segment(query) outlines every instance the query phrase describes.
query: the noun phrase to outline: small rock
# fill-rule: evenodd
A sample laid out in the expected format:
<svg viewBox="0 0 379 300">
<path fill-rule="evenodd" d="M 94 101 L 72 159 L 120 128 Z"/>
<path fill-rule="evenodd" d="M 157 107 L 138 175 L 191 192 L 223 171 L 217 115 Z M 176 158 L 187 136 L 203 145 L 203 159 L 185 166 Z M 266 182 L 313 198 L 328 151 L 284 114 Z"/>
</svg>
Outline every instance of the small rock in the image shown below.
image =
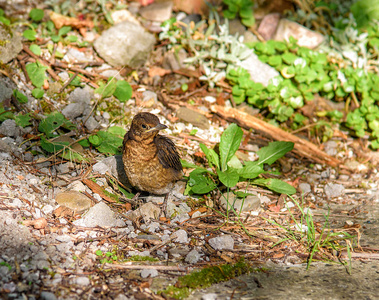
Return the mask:
<svg viewBox="0 0 379 300">
<path fill-rule="evenodd" d="M 303 46 L 308 48 L 313 49 L 320 45 L 324 41 L 324 37 L 319 33 L 313 31 L 295 22 L 285 19 L 281 19 L 279 22 L 274 39 L 280 41 L 284 40 L 289 41 L 290 35 L 296 39 L 299 46 Z"/>
<path fill-rule="evenodd" d="M 329 199 L 341 196 L 344 194 L 344 186 L 340 184 L 328 183 L 327 183 L 324 188 L 324 191 L 328 199 Z"/>
<path fill-rule="evenodd" d="M 81 181 L 77 180 L 75 181 L 74 181 L 67 186 L 67 189 L 73 191 L 82 192 L 86 191 L 86 187 L 85 186 Z"/>
<path fill-rule="evenodd" d="M 144 218 L 145 222 L 149 221 L 151 219 L 158 219 L 160 214 L 160 208 L 152 203 L 150 202 L 149 202 L 144 204 L 140 207 L 134 211 L 128 211 L 127 213 L 127 217 L 131 219 L 133 221 L 142 216 Z"/>
<path fill-rule="evenodd" d="M 189 123 L 193 124 L 193 125 L 202 129 L 209 129 L 209 120 L 203 115 L 193 110 L 186 107 L 180 107 L 177 112 L 177 117 L 182 120 Z"/>
<path fill-rule="evenodd" d="M 200 260 L 201 256 L 199 252 L 194 249 L 190 251 L 187 255 L 185 259 L 186 262 L 191 264 L 195 264 Z"/>
<path fill-rule="evenodd" d="M 185 65 L 184 61 L 188 56 L 187 52 L 183 49 L 180 49 L 177 53 L 172 50 L 165 53 L 164 58 L 162 64 L 163 68 L 168 69 L 175 71 L 185 67 Z"/>
<path fill-rule="evenodd" d="M 146 32 L 142 26 L 126 21 L 115 25 L 109 29 L 104 31 L 100 37 L 95 41 L 94 46 L 99 55 L 103 58 L 110 64 L 113 66 L 120 66 L 127 65 L 133 68 L 135 68 L 145 63 L 152 49 L 155 42 L 155 37 L 149 33 Z M 123 52 L 119 50 L 123 48 Z"/>
<path fill-rule="evenodd" d="M 218 295 L 214 293 L 208 293 L 203 295 L 202 294 L 201 300 L 216 300 L 218 299 Z"/>
<path fill-rule="evenodd" d="M 143 269 L 140 274 L 142 278 L 148 278 L 148 277 L 152 278 L 158 276 L 158 271 L 155 269 Z"/>
<path fill-rule="evenodd" d="M 55 295 L 53 293 L 45 291 L 42 291 L 40 295 L 40 299 L 43 300 L 55 300 L 57 299 Z"/>
<path fill-rule="evenodd" d="M 280 18 L 280 14 L 278 13 L 270 13 L 272 14 L 265 15 L 260 24 L 258 30 L 259 33 L 266 41 L 272 39 L 276 31 Z"/>
<path fill-rule="evenodd" d="M 110 227 L 125 227 L 125 222 L 116 216 L 116 215 L 105 203 L 101 202 L 90 208 L 88 212 L 83 215 L 81 219 L 74 221 L 74 224 L 79 226 L 92 227 L 101 226 L 101 227 L 105 226 Z"/>
<path fill-rule="evenodd" d="M 331 156 L 335 156 L 337 153 L 337 148 L 338 144 L 334 141 L 330 141 L 332 140 L 325 142 L 324 145 L 324 149 L 325 153 L 326 153 Z"/>
<path fill-rule="evenodd" d="M 163 2 L 156 2 L 149 5 L 141 8 L 139 12 L 142 17 L 148 20 L 152 21 L 163 22 L 169 19 L 171 16 L 172 11 L 173 3 L 172 1 L 167 1 Z"/>
<path fill-rule="evenodd" d="M 112 11 L 111 16 L 114 22 L 114 24 L 117 24 L 122 22 L 127 21 L 140 25 L 139 21 L 138 21 L 130 11 L 125 9 L 120 10 Z"/>
<path fill-rule="evenodd" d="M 16 123 L 13 119 L 7 119 L 3 121 L 0 126 L 0 134 L 10 137 L 15 137 L 19 136 L 21 132 Z"/>
<path fill-rule="evenodd" d="M 208 241 L 211 247 L 216 250 L 232 250 L 234 247 L 234 241 L 232 236 L 230 235 L 223 235 L 213 238 L 209 239 L 209 241 Z"/>
<path fill-rule="evenodd" d="M 1 23 L 0 26 L 0 41 L 4 41 L 0 44 L 0 63 L 5 64 L 6 64 L 16 57 L 17 57 L 18 53 L 22 50 L 22 40 L 21 36 L 19 32 L 13 30 L 12 27 L 6 26 L 5 25 Z"/>
<path fill-rule="evenodd" d="M 84 105 L 90 105 L 90 103 L 92 95 L 92 91 L 87 89 L 88 88 L 77 88 L 72 92 L 71 92 L 68 98 L 71 103 L 81 103 Z"/>
<path fill-rule="evenodd" d="M 261 204 L 261 201 L 257 194 L 249 195 L 245 197 L 245 199 L 241 198 L 237 198 L 235 194 L 231 192 L 230 192 L 228 197 L 228 193 L 225 193 L 221 196 L 220 201 L 222 207 L 229 210 L 231 209 L 231 206 L 234 202 L 234 208 L 237 212 L 241 210 L 243 212 L 254 211 L 259 209 Z"/>
<path fill-rule="evenodd" d="M 100 161 L 93 165 L 93 172 L 97 173 L 104 174 L 107 172 L 110 172 L 110 167 L 107 165 L 102 161 Z"/>
<path fill-rule="evenodd" d="M 185 244 L 189 243 L 188 242 L 188 236 L 186 231 L 181 229 L 182 230 L 179 230 L 175 232 L 174 232 L 172 236 L 176 236 L 176 239 L 173 241 Z"/>
<path fill-rule="evenodd" d="M 56 201 L 59 205 L 64 206 L 74 211 L 79 213 L 84 211 L 91 207 L 91 199 L 79 192 L 74 190 L 70 190 L 72 191 L 68 191 L 62 192 L 56 195 L 55 199 Z"/>
<path fill-rule="evenodd" d="M 238 64 L 249 72 L 252 80 L 256 82 L 259 82 L 266 86 L 269 84 L 270 80 L 276 77 L 277 76 L 279 76 L 279 72 L 274 68 L 266 64 L 259 60 L 258 56 L 254 53 L 253 53 L 245 60 Z"/>
<path fill-rule="evenodd" d="M 95 119 L 93 116 L 90 116 L 85 123 L 86 124 L 84 124 L 88 131 L 92 132 L 93 131 L 99 127 L 100 125 Z"/>
<path fill-rule="evenodd" d="M 1 103 L 5 100 L 10 99 L 13 93 L 13 90 L 5 85 L 6 84 L 1 81 L 0 82 L 0 103 Z M 0 48 L 1 50 L 1 46 Z"/>
<path fill-rule="evenodd" d="M 142 95 L 142 101 L 141 106 L 149 108 L 155 106 L 157 102 L 157 94 L 151 91 L 144 91 Z"/>
<path fill-rule="evenodd" d="M 299 186 L 299 188 L 302 194 L 307 194 L 311 192 L 311 185 L 307 183 L 300 183 Z"/>
<path fill-rule="evenodd" d="M 231 20 L 229 20 L 229 34 L 235 36 L 233 35 L 238 34 L 239 36 L 243 35 L 246 30 L 246 28 L 241 22 L 239 18 L 235 18 Z"/>
<path fill-rule="evenodd" d="M 90 282 L 89 278 L 85 277 L 78 277 L 76 278 L 75 279 L 75 284 L 85 286 L 87 286 L 91 283 Z"/>
<path fill-rule="evenodd" d="M 62 114 L 67 118 L 71 120 L 73 120 L 78 117 L 82 115 L 85 109 L 85 106 L 80 103 L 70 103 L 62 110 Z"/>
</svg>

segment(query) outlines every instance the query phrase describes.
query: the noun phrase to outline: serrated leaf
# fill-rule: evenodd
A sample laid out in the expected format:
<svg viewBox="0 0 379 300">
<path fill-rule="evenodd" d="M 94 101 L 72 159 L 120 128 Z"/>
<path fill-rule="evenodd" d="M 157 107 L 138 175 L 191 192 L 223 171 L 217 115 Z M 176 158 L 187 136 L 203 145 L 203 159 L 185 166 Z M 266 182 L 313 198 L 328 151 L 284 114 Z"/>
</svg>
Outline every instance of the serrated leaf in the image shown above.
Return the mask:
<svg viewBox="0 0 379 300">
<path fill-rule="evenodd" d="M 118 149 L 122 146 L 123 140 L 122 138 L 115 135 L 111 133 L 104 131 L 98 131 L 95 136 L 90 136 L 89 139 L 91 143 L 95 141 L 94 145 L 99 152 L 109 155 L 114 155 L 119 153 Z"/>
<path fill-rule="evenodd" d="M 242 139 L 243 133 L 242 129 L 240 128 L 235 124 L 231 124 L 223 133 L 221 137 L 220 142 L 219 148 L 220 152 L 221 170 L 224 171 L 226 170 L 228 162 L 238 149 L 240 145 Z"/>
<path fill-rule="evenodd" d="M 35 87 L 41 87 L 44 83 L 45 78 L 46 80 L 45 71 L 48 68 L 37 62 L 33 63 L 30 63 L 26 65 L 26 70 L 30 79 Z"/>
<path fill-rule="evenodd" d="M 48 117 L 47 118 L 41 121 L 38 128 L 39 131 L 46 134 L 47 138 L 48 137 L 54 136 L 53 135 L 52 133 L 56 130 L 61 127 L 71 130 L 76 128 L 75 125 L 65 118 L 60 112 L 56 111 L 55 111 L 46 116 Z"/>
<path fill-rule="evenodd" d="M 48 141 L 43 135 L 41 138 L 40 145 L 44 150 L 50 153 L 55 153 L 60 150 L 69 145 L 69 142 L 65 141 L 54 142 Z"/>
<path fill-rule="evenodd" d="M 291 195 L 296 193 L 296 189 L 294 187 L 287 183 L 278 179 L 274 178 L 270 178 L 266 179 L 262 178 L 260 178 L 253 181 L 252 180 L 252 184 L 254 184 L 266 187 L 271 190 L 278 193 L 283 194 Z"/>
<path fill-rule="evenodd" d="M 113 94 L 114 96 L 122 102 L 125 102 L 129 100 L 132 96 L 133 90 L 129 83 L 123 80 L 119 80 L 116 84 L 116 88 Z"/>
<path fill-rule="evenodd" d="M 30 113 L 23 115 L 20 114 L 14 117 L 16 118 L 14 119 L 17 125 L 22 127 L 26 127 L 32 124 L 30 122 L 31 118 Z"/>
<path fill-rule="evenodd" d="M 2 103 L 0 103 L 0 122 L 2 122 L 7 119 L 13 119 L 14 117 L 13 113 L 9 111 L 6 111 L 4 108 Z"/>
<path fill-rule="evenodd" d="M 199 169 L 195 169 L 190 173 L 189 178 L 187 185 L 188 189 L 186 188 L 187 192 L 191 191 L 196 194 L 204 194 L 208 193 L 217 187 L 217 185 L 209 178 L 207 174 L 208 172 L 205 170 Z"/>
<path fill-rule="evenodd" d="M 257 153 L 259 157 L 258 164 L 262 164 L 265 163 L 270 165 L 276 161 L 278 159 L 282 157 L 288 152 L 292 150 L 294 146 L 294 143 L 290 142 L 280 141 L 275 141 L 277 142 L 272 142 L 267 146 L 260 149 Z"/>
<path fill-rule="evenodd" d="M 124 128 L 117 126 L 113 126 L 109 128 L 108 131 L 110 133 L 123 138 L 126 133 L 126 130 Z"/>
</svg>

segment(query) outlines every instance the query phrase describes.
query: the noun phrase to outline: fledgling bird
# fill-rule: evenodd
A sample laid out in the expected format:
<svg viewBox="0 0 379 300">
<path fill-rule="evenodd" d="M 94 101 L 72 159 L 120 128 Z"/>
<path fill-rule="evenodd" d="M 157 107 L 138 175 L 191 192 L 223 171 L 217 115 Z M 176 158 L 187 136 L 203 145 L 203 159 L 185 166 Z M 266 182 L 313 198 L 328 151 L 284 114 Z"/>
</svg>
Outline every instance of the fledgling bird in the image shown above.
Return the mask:
<svg viewBox="0 0 379 300">
<path fill-rule="evenodd" d="M 159 134 L 160 130 L 167 128 L 167 126 L 161 124 L 157 116 L 146 112 L 136 114 L 132 121 L 130 129 L 124 136 L 122 157 L 125 171 L 131 185 L 140 191 L 145 191 L 154 194 L 161 195 L 165 194 L 164 211 L 166 210 L 167 198 L 175 183 L 182 178 L 183 172 L 179 154 L 174 143 L 168 138 Z"/>
</svg>

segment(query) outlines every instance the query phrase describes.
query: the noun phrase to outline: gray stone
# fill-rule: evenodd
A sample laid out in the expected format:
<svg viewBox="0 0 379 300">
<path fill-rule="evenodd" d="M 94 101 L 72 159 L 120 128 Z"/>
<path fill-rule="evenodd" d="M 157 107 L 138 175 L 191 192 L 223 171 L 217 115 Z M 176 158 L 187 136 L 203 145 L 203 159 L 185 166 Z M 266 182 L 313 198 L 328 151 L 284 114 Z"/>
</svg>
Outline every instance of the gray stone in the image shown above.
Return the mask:
<svg viewBox="0 0 379 300">
<path fill-rule="evenodd" d="M 136 24 L 127 21 L 118 24 L 103 32 L 101 36 L 95 41 L 94 46 L 99 55 L 103 58 L 110 64 L 113 66 L 122 66 L 127 65 L 133 68 L 139 67 L 145 63 L 152 49 L 155 42 L 155 37 L 144 30 L 144 28 Z"/>
<path fill-rule="evenodd" d="M 1 80 L 0 82 L 0 103 L 1 103 L 5 100 L 10 98 L 12 96 L 13 92 L 13 90 L 5 85 Z"/>
<path fill-rule="evenodd" d="M 0 140 L 0 153 L 4 152 L 4 154 L 6 153 L 10 153 L 12 152 L 12 148 L 11 147 L 5 140 L 1 139 Z M 5 159 L 5 156 L 3 156 L 2 159 Z"/>
<path fill-rule="evenodd" d="M 79 192 L 83 192 L 86 191 L 86 187 L 81 181 L 77 180 L 75 181 L 74 181 L 67 186 L 67 189 L 70 190 Z"/>
<path fill-rule="evenodd" d="M 5 64 L 9 62 L 16 57 L 17 57 L 18 53 L 22 50 L 22 39 L 20 33 L 13 31 L 11 27 L 3 25 L 4 24 L 0 23 L 0 41 L 3 41 L 0 45 L 0 64 Z"/>
<path fill-rule="evenodd" d="M 177 231 L 172 234 L 172 236 L 177 237 L 173 240 L 176 242 L 182 243 L 184 244 L 188 243 L 188 236 L 186 231 L 181 229 Z"/>
<path fill-rule="evenodd" d="M 62 192 L 56 195 L 55 199 L 56 201 L 59 205 L 64 206 L 74 211 L 79 213 L 84 211 L 91 207 L 91 199 L 79 192 L 74 190 L 70 190 L 72 191 L 68 191 Z"/>
<path fill-rule="evenodd" d="M 261 200 L 260 199 L 256 193 L 251 193 L 254 195 L 249 195 L 245 197 L 245 199 L 241 198 L 237 198 L 235 194 L 231 192 L 230 192 L 228 197 L 228 193 L 225 193 L 221 196 L 220 201 L 221 206 L 225 209 L 231 210 L 231 207 L 234 202 L 234 206 L 233 206 L 236 211 L 248 212 L 249 211 L 255 211 L 259 209 L 261 204 Z"/>
<path fill-rule="evenodd" d="M 324 41 L 324 37 L 320 33 L 312 31 L 305 27 L 295 22 L 291 21 L 287 19 L 281 19 L 279 22 L 274 38 L 275 40 L 284 41 L 284 40 L 289 41 L 290 35 L 296 39 L 299 46 L 303 46 L 308 48 L 313 49 L 320 45 Z"/>
<path fill-rule="evenodd" d="M 217 237 L 209 239 L 209 241 L 208 241 L 211 247 L 216 250 L 232 250 L 234 246 L 234 241 L 232 236 L 230 235 L 222 235 Z"/>
<path fill-rule="evenodd" d="M 143 269 L 140 274 L 142 278 L 146 278 L 150 277 L 152 278 L 158 276 L 158 271 L 155 269 Z"/>
<path fill-rule="evenodd" d="M 324 145 L 324 149 L 325 153 L 326 153 L 331 156 L 335 156 L 337 153 L 337 148 L 338 144 L 334 141 L 330 141 L 332 140 L 325 142 Z"/>
<path fill-rule="evenodd" d="M 19 136 L 21 131 L 20 130 L 13 119 L 7 119 L 3 121 L 0 126 L 0 134 L 10 137 L 15 137 Z"/>
<path fill-rule="evenodd" d="M 279 22 L 280 18 L 280 14 L 278 13 L 272 13 L 265 16 L 264 17 L 261 22 L 258 29 L 259 34 L 266 40 L 268 40 L 272 39 L 277 29 Z"/>
<path fill-rule="evenodd" d="M 142 8 L 141 8 L 139 12 L 142 17 L 148 20 L 153 21 L 162 22 L 168 20 L 171 16 L 172 11 L 173 3 L 172 1 L 167 1 L 163 2 L 156 2 Z"/>
<path fill-rule="evenodd" d="M 266 86 L 269 84 L 270 80 L 274 78 L 279 75 L 279 72 L 274 68 L 266 64 L 259 60 L 258 56 L 256 54 L 252 53 L 246 60 L 242 61 L 239 65 L 245 69 L 250 73 L 251 79 L 255 81 L 255 82 L 259 82 Z"/>
<path fill-rule="evenodd" d="M 324 188 L 324 191 L 328 199 L 329 199 L 341 196 L 344 194 L 344 190 L 345 190 L 344 186 L 340 184 L 328 183 L 327 183 Z"/>
<path fill-rule="evenodd" d="M 102 161 L 100 161 L 93 165 L 93 172 L 97 173 L 104 174 L 107 172 L 110 172 L 110 167 L 107 165 Z"/>
<path fill-rule="evenodd" d="M 299 186 L 299 188 L 302 194 L 307 194 L 311 192 L 311 185 L 307 183 L 300 183 Z"/>
<path fill-rule="evenodd" d="M 200 260 L 201 256 L 201 254 L 197 251 L 194 249 L 190 251 L 187 255 L 185 259 L 186 262 L 191 264 L 195 264 Z"/>
<path fill-rule="evenodd" d="M 90 281 L 88 277 L 79 277 L 75 278 L 75 284 L 84 286 L 88 286 L 90 283 Z"/>
<path fill-rule="evenodd" d="M 141 105 L 144 107 L 152 107 L 157 104 L 157 94 L 151 91 L 144 91 L 142 95 L 142 101 Z"/>
<path fill-rule="evenodd" d="M 55 295 L 52 292 L 42 291 L 40 295 L 41 298 L 39 299 L 44 300 L 55 300 L 57 299 Z"/>
<path fill-rule="evenodd" d="M 79 226 L 92 227 L 100 226 L 102 227 L 106 226 L 113 227 L 123 227 L 127 224 L 115 214 L 105 203 L 101 202 L 90 208 L 88 212 L 83 215 L 82 219 L 74 221 L 74 224 Z"/>
<path fill-rule="evenodd" d="M 193 125 L 202 129 L 209 129 L 209 121 L 205 116 L 200 113 L 186 107 L 180 107 L 177 112 L 177 117 L 186 122 L 193 124 Z"/>
<path fill-rule="evenodd" d="M 244 34 L 246 30 L 246 28 L 241 22 L 239 18 L 234 18 L 236 19 L 229 20 L 229 34 L 235 36 L 233 35 L 237 34 L 240 36 Z"/>
<path fill-rule="evenodd" d="M 209 293 L 205 294 L 201 296 L 201 300 L 216 300 L 218 299 L 218 295 L 214 293 Z"/>
<path fill-rule="evenodd" d="M 92 95 L 92 91 L 87 89 L 88 88 L 76 88 L 73 92 L 72 91 L 68 97 L 68 98 L 71 103 L 81 103 L 85 104 L 90 105 L 90 103 Z"/>
<path fill-rule="evenodd" d="M 160 214 L 160 208 L 152 203 L 153 202 L 149 202 L 142 205 L 142 206 L 137 209 L 133 211 L 128 211 L 126 215 L 129 218 L 133 221 L 142 216 L 144 218 L 145 222 L 149 221 L 151 219 L 158 219 Z"/>
<path fill-rule="evenodd" d="M 67 118 L 71 120 L 73 120 L 78 117 L 82 115 L 85 109 L 85 106 L 81 103 L 70 103 L 62 110 L 62 114 Z"/>
<path fill-rule="evenodd" d="M 92 132 L 93 131 L 99 127 L 100 125 L 95 119 L 93 116 L 90 116 L 85 123 L 86 124 L 84 124 L 88 131 Z"/>
</svg>

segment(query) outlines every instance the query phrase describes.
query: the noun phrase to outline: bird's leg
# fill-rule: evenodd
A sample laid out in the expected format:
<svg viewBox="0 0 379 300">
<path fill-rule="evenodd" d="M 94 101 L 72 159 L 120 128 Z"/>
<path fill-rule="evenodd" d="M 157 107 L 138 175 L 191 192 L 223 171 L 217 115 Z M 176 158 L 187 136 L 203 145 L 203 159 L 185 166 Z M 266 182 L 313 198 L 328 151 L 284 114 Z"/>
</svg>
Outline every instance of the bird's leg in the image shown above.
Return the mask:
<svg viewBox="0 0 379 300">
<path fill-rule="evenodd" d="M 167 219 L 167 204 L 169 196 L 171 192 L 171 191 L 169 192 L 165 195 L 163 205 L 162 203 L 162 208 L 160 213 L 160 217 L 162 217 L 163 213 L 165 217 L 166 216 Z"/>
<path fill-rule="evenodd" d="M 138 199 L 141 193 L 139 192 L 138 192 L 133 196 L 132 201 L 136 202 Z"/>
</svg>

